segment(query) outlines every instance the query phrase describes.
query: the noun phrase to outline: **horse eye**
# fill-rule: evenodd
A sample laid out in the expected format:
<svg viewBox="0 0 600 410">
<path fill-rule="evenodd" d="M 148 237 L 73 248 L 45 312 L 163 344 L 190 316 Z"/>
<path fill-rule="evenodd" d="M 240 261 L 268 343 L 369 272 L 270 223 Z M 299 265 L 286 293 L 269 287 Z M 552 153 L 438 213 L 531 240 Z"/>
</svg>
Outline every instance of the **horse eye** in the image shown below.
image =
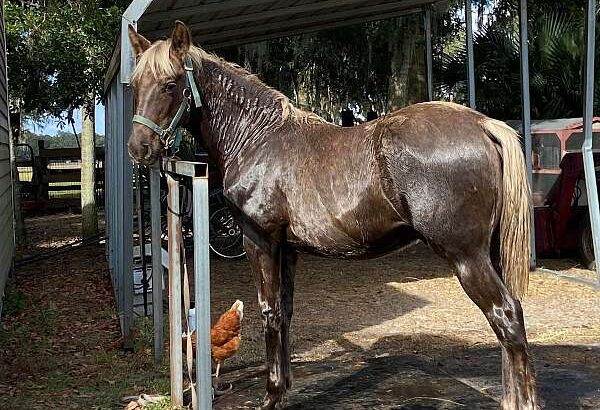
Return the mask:
<svg viewBox="0 0 600 410">
<path fill-rule="evenodd" d="M 177 83 L 173 81 L 169 81 L 165 86 L 165 91 L 169 92 L 173 92 L 176 88 L 177 87 Z"/>
</svg>

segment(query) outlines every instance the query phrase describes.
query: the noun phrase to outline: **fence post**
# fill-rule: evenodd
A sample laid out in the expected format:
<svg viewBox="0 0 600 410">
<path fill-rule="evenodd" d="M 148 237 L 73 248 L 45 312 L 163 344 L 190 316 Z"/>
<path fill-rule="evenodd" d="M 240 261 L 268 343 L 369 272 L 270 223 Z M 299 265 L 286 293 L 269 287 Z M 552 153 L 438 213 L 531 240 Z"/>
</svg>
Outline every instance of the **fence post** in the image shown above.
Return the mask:
<svg viewBox="0 0 600 410">
<path fill-rule="evenodd" d="M 154 333 L 154 356 L 156 363 L 161 360 L 164 345 L 163 330 L 164 325 L 163 320 L 163 285 L 162 281 L 163 277 L 162 252 L 161 235 L 161 216 L 160 193 L 160 170 L 157 163 L 150 168 L 151 220 L 152 237 L 151 239 L 152 255 L 152 298 Z"/>
<path fill-rule="evenodd" d="M 38 155 L 35 159 L 32 179 L 37 177 L 38 187 L 38 197 L 48 202 L 49 198 L 48 191 L 49 191 L 48 174 L 48 162 L 46 157 L 41 154 L 45 151 L 45 141 L 41 140 L 38 140 Z"/>
<path fill-rule="evenodd" d="M 168 224 L 169 282 L 169 299 L 170 357 L 171 400 L 172 406 L 183 406 L 183 371 L 182 348 L 182 318 L 181 275 L 181 251 L 180 246 L 182 242 L 179 237 L 181 230 L 181 220 L 179 214 L 180 209 L 179 200 L 179 182 L 167 173 L 167 181 L 169 190 L 168 197 L 168 201 L 167 220 Z"/>
<path fill-rule="evenodd" d="M 211 322 L 210 307 L 210 279 L 209 256 L 209 237 L 208 232 L 209 220 L 208 197 L 208 177 L 193 177 L 193 226 L 194 248 L 194 277 L 196 325 L 196 382 L 198 397 L 198 409 L 207 410 L 212 408 L 211 346 L 210 333 Z"/>
</svg>

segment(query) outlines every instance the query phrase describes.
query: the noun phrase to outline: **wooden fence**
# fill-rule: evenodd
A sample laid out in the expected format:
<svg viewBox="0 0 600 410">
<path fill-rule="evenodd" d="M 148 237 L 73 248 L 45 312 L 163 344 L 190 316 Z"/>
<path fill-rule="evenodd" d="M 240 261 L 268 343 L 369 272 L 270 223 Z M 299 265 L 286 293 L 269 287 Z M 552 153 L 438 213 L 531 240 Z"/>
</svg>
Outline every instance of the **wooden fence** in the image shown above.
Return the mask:
<svg viewBox="0 0 600 410">
<path fill-rule="evenodd" d="M 46 209 L 55 209 L 59 208 L 80 207 L 81 179 L 81 153 L 79 148 L 56 148 L 52 149 L 46 148 L 44 141 L 38 141 L 38 154 L 30 165 L 32 174 L 29 181 L 20 182 L 30 184 L 35 192 L 36 201 L 43 202 Z M 96 185 L 97 205 L 102 206 L 104 202 L 104 147 L 96 147 Z M 19 175 L 27 173 L 29 167 L 19 166 Z"/>
</svg>

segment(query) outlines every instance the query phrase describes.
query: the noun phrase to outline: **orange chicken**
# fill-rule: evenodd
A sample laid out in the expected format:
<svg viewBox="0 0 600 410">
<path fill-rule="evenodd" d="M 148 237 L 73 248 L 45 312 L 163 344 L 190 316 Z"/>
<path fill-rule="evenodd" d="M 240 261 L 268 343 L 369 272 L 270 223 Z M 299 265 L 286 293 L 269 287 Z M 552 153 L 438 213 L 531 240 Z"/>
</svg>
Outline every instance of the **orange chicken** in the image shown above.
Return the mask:
<svg viewBox="0 0 600 410">
<path fill-rule="evenodd" d="M 218 321 L 211 327 L 211 353 L 213 362 L 216 364 L 216 372 L 215 377 L 218 378 L 221 363 L 235 354 L 239 348 L 241 339 L 241 324 L 243 317 L 243 311 L 244 305 L 242 301 L 236 300 L 229 310 L 222 314 Z"/>
<path fill-rule="evenodd" d="M 241 324 L 243 317 L 243 313 L 244 305 L 242 301 L 236 300 L 229 310 L 223 313 L 215 324 L 211 327 L 211 354 L 213 362 L 216 364 L 216 372 L 215 377 L 218 378 L 219 373 L 222 362 L 235 354 L 239 348 L 241 339 Z M 194 355 L 196 348 L 196 337 L 192 336 L 192 348 Z M 185 350 L 187 345 L 184 334 L 183 349 Z"/>
</svg>

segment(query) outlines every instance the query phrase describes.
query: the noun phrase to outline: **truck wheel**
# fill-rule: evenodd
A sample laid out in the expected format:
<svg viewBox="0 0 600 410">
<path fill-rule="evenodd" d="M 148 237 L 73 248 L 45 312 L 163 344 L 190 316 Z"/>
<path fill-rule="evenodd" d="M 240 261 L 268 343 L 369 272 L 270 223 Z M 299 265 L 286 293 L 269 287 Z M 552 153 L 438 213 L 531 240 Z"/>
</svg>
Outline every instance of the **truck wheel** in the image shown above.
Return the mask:
<svg viewBox="0 0 600 410">
<path fill-rule="evenodd" d="M 580 253 L 584 268 L 595 270 L 595 260 L 593 243 L 591 225 L 589 219 L 586 219 L 581 230 L 580 237 L 580 242 L 579 247 Z"/>
</svg>

